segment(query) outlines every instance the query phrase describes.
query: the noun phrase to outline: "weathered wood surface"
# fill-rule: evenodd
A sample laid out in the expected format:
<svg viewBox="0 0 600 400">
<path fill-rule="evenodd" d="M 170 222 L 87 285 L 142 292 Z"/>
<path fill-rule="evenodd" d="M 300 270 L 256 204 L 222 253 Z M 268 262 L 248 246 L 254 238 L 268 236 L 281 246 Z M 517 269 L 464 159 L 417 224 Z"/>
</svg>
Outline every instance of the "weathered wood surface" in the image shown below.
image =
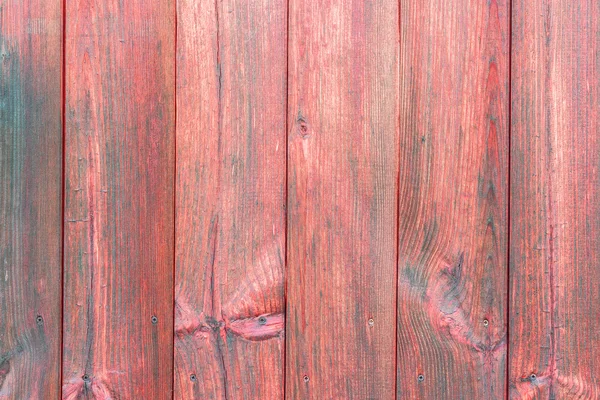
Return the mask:
<svg viewBox="0 0 600 400">
<path fill-rule="evenodd" d="M 79 1 L 67 0 L 66 5 L 66 98 L 64 324 L 63 373 L 63 398 L 130 399 L 171 399 L 172 393 L 174 222 L 175 114 L 175 3 L 169 0 L 154 1 L 132 0 L 123 2 L 98 0 Z"/>
<path fill-rule="evenodd" d="M 508 158 L 509 44 L 509 5 L 507 0 L 480 1 L 476 0 L 431 0 L 423 1 L 401 0 L 400 100 L 400 184 L 398 292 L 398 398 L 443 399 L 499 399 L 505 396 L 507 313 Z"/>
<path fill-rule="evenodd" d="M 284 377 L 284 307 L 286 136 L 286 117 L 287 5 L 285 0 L 217 1 L 178 0 L 177 97 L 177 182 L 175 350 L 175 399 L 283 399 Z"/>
<path fill-rule="evenodd" d="M 511 201 L 511 249 L 510 270 L 511 276 L 510 329 L 510 399 L 596 399 L 600 397 L 600 357 L 599 338 L 600 298 L 598 294 L 598 282 L 600 278 L 600 142 L 598 115 L 600 103 L 600 62 L 598 57 L 600 32 L 600 4 L 594 1 L 540 0 L 531 1 L 515 0 L 513 4 Z"/>
<path fill-rule="evenodd" d="M 61 280 L 62 148 L 61 89 L 62 41 L 61 36 L 62 2 L 55 0 L 0 0 L 0 399 L 50 399 L 59 397 L 60 383 L 61 303 Z"/>
<path fill-rule="evenodd" d="M 587 0 L 431 0 L 369 1 L 285 0 L 0 0 L 0 399 L 502 399 L 600 399 L 598 351 L 600 304 L 596 282 L 600 279 L 600 99 L 600 5 Z"/>
<path fill-rule="evenodd" d="M 289 13 L 288 184 L 288 222 L 286 394 L 289 399 L 380 399 L 393 398 L 395 385 L 396 256 L 397 244 L 398 108 L 398 7 L 397 1 L 342 2 L 291 0 Z"/>
</svg>

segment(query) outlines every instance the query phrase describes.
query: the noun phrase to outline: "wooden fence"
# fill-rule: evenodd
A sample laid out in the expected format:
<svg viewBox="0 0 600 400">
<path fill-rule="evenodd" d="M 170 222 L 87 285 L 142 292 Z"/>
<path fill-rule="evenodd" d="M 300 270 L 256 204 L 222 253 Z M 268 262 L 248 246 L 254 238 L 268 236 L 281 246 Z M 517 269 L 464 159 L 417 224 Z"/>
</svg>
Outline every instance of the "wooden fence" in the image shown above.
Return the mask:
<svg viewBox="0 0 600 400">
<path fill-rule="evenodd" d="M 321 0 L 0 0 L 0 399 L 504 399 L 599 399 L 600 393 L 600 1 L 585 0 Z"/>
</svg>

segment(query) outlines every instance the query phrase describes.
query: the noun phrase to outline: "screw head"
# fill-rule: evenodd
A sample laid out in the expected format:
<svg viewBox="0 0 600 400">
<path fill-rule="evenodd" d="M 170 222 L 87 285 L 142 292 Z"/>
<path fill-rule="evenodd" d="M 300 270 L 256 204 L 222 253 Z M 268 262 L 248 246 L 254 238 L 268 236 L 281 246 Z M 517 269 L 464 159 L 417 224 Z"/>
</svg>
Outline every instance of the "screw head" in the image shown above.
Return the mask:
<svg viewBox="0 0 600 400">
<path fill-rule="evenodd" d="M 84 374 L 82 377 L 82 380 L 87 383 L 88 382 L 90 381 L 89 375 L 88 374 Z"/>
<path fill-rule="evenodd" d="M 307 375 L 304 375 L 303 379 L 305 383 L 308 383 L 310 379 L 309 378 Z"/>
<path fill-rule="evenodd" d="M 488 327 L 489 323 L 489 320 L 488 319 L 484 319 L 483 322 L 484 327 Z"/>
<path fill-rule="evenodd" d="M 530 380 L 533 381 L 537 379 L 537 377 L 535 373 L 532 373 L 530 376 Z"/>
<path fill-rule="evenodd" d="M 190 380 L 193 382 L 196 382 L 197 378 L 195 374 L 191 374 L 190 376 Z"/>
<path fill-rule="evenodd" d="M 368 321 L 369 328 L 370 327 L 374 327 L 374 319 L 372 318 L 371 317 Z"/>
<path fill-rule="evenodd" d="M 151 319 L 152 324 L 157 324 L 158 320 L 159 319 L 155 316 L 152 316 Z"/>
<path fill-rule="evenodd" d="M 39 325 L 43 324 L 43 317 L 40 315 L 39 314 L 36 318 L 36 323 Z"/>
<path fill-rule="evenodd" d="M 258 319 L 258 323 L 261 325 L 265 325 L 267 322 L 267 318 L 264 316 L 260 316 Z"/>
<path fill-rule="evenodd" d="M 419 382 L 423 382 L 425 378 L 424 379 L 424 375 L 420 374 L 418 376 L 418 380 Z"/>
</svg>

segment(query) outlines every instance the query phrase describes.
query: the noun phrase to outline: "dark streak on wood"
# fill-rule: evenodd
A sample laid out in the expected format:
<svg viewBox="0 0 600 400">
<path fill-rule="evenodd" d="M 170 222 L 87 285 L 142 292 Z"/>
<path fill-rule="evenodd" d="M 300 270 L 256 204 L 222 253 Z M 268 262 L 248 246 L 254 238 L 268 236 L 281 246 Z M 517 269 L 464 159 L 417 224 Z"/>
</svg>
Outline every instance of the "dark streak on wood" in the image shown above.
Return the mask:
<svg viewBox="0 0 600 400">
<path fill-rule="evenodd" d="M 598 282 L 600 274 L 600 143 L 598 115 L 600 104 L 600 5 L 596 1 L 541 0 L 514 0 L 513 4 L 511 196 L 510 319 L 510 399 L 596 399 L 600 397 L 600 351 L 595 344 L 600 340 Z"/>
<path fill-rule="evenodd" d="M 175 399 L 274 399 L 283 397 L 284 319 L 285 177 L 286 24 L 287 2 L 283 0 L 179 0 L 177 98 L 177 205 L 175 363 Z"/>
<path fill-rule="evenodd" d="M 507 327 L 506 322 L 508 202 L 508 132 L 509 6 L 507 0 L 429 0 L 423 1 L 401 0 L 400 135 L 400 183 L 398 315 L 398 398 L 447 399 L 501 398 L 505 396 L 506 352 Z"/>
<path fill-rule="evenodd" d="M 21 399 L 58 398 L 60 389 L 61 297 L 61 189 L 62 185 L 61 58 L 62 37 L 60 28 L 62 16 L 60 0 L 22 0 L 0 2 L 0 398 Z"/>
</svg>

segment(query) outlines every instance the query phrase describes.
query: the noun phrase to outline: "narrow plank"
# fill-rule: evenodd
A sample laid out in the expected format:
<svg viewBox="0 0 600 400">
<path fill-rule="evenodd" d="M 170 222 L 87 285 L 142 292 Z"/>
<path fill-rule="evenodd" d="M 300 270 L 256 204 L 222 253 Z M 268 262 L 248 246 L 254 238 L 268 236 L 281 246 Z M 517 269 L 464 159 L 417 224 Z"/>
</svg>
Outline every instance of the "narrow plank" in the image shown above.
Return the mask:
<svg viewBox="0 0 600 400">
<path fill-rule="evenodd" d="M 507 291 L 508 177 L 509 2 L 505 0 L 435 0 L 417 1 L 401 0 L 401 94 L 399 250 L 398 271 L 398 398 L 431 399 L 500 399 L 506 395 L 506 311 Z"/>
<path fill-rule="evenodd" d="M 289 47 L 288 168 L 288 255 L 286 349 L 286 396 L 292 399 L 386 399 L 394 398 L 395 376 L 395 355 L 398 146 L 398 2 L 389 0 L 365 2 L 332 2 L 324 0 L 291 0 L 290 5 Z"/>
<path fill-rule="evenodd" d="M 175 155 L 174 141 L 175 77 L 175 5 L 171 0 L 143 1 L 68 0 L 66 4 L 66 97 L 64 331 L 63 367 L 63 398 L 166 399 L 172 398 L 174 206 L 173 202 Z"/>
<path fill-rule="evenodd" d="M 600 397 L 600 350 L 597 345 L 600 335 L 597 325 L 600 317 L 600 300 L 597 283 L 600 279 L 600 145 L 598 113 L 600 102 L 600 4 L 594 1 L 540 0 L 531 1 L 515 0 L 513 17 L 511 201 L 510 384 L 510 397 L 534 399 L 595 399 Z"/>
<path fill-rule="evenodd" d="M 0 0 L 0 399 L 57 399 L 60 392 L 60 350 L 61 336 L 62 158 L 61 78 L 62 74 L 62 2 L 57 0 Z"/>
<path fill-rule="evenodd" d="M 177 151 L 175 363 L 175 399 L 283 399 L 285 218 L 287 2 L 283 0 L 232 0 L 214 1 L 178 0 L 177 95 Z"/>
</svg>

